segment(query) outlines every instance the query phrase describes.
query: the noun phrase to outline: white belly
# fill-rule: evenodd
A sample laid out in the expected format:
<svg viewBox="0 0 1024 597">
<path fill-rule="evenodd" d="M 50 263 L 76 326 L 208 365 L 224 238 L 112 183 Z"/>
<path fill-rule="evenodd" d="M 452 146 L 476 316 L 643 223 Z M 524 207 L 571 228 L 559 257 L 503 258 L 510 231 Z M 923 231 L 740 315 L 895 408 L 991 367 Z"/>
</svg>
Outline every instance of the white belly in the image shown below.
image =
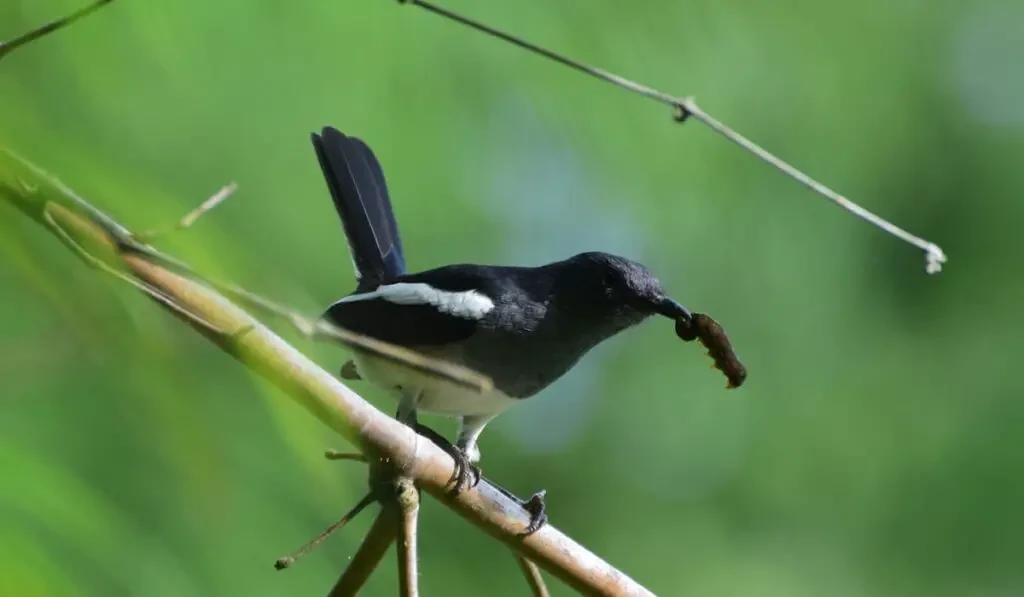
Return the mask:
<svg viewBox="0 0 1024 597">
<path fill-rule="evenodd" d="M 496 415 L 520 401 L 508 396 L 496 389 L 486 394 L 481 394 L 474 391 L 441 379 L 426 376 L 396 363 L 368 355 L 358 353 L 353 355 L 353 360 L 360 376 L 365 380 L 388 391 L 397 398 L 410 394 L 419 394 L 418 410 L 449 416 L 476 415 Z"/>
</svg>

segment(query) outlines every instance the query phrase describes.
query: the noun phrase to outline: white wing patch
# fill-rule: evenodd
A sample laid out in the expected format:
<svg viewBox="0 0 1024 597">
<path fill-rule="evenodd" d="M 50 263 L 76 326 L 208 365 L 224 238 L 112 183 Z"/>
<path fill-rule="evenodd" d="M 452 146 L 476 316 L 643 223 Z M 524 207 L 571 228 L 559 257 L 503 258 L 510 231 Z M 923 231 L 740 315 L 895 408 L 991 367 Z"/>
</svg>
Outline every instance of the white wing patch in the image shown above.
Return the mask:
<svg viewBox="0 0 1024 597">
<path fill-rule="evenodd" d="M 457 317 L 477 320 L 482 318 L 495 307 L 494 302 L 487 296 L 474 290 L 464 291 L 446 291 L 437 289 L 425 283 L 407 283 L 402 282 L 380 286 L 372 292 L 353 295 L 340 299 L 338 303 L 352 302 L 365 300 L 382 299 L 392 303 L 406 305 L 431 305 L 441 312 Z"/>
</svg>

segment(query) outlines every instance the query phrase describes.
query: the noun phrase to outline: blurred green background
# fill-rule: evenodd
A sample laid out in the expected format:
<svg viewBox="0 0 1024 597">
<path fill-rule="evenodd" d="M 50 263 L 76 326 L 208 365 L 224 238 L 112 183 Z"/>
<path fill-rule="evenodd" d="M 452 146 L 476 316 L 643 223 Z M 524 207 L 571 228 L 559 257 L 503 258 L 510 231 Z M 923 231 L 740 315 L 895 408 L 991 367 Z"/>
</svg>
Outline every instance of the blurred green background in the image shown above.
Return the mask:
<svg viewBox="0 0 1024 597">
<path fill-rule="evenodd" d="M 327 123 L 368 140 L 384 164 L 412 270 L 460 261 L 537 264 L 598 248 L 648 263 L 681 302 L 723 321 L 751 373 L 745 388 L 729 393 L 697 347 L 679 343 L 666 323 L 653 321 L 602 345 L 562 382 L 494 422 L 482 439 L 485 473 L 522 495 L 546 487 L 552 522 L 659 594 L 782 597 L 1024 595 L 1024 388 L 1019 375 L 1022 342 L 1024 182 L 1024 4 L 1016 0 L 815 2 L 479 2 L 448 0 L 444 4 L 566 53 L 680 95 L 694 93 L 705 108 L 804 170 L 947 250 L 947 272 L 926 277 L 920 252 L 856 220 L 694 123 L 672 125 L 670 111 L 411 8 L 380 0 L 289 2 L 121 0 L 68 30 L 11 55 L 0 64 L 0 141 L 53 173 L 134 230 L 165 226 L 233 179 L 241 188 L 225 205 L 160 246 L 210 272 L 312 313 L 353 288 L 350 262 L 307 136 Z M 366 488 L 362 466 L 322 461 L 323 448 L 346 446 L 311 416 L 149 302 L 83 266 L 53 238 L 9 207 L 0 210 L 0 595 L 324 595 L 362 537 L 369 514 L 284 574 L 271 564 L 338 517 Z M 422 592 L 427 595 L 525 595 L 527 590 L 506 550 L 430 500 L 422 516 Z M 78 0 L 8 0 L 0 4 L 0 38 L 8 38 L 82 5 Z M 395 595 L 395 566 L 389 556 L 364 594 Z M 346 358 L 339 348 L 297 344 L 332 371 Z M 390 413 L 392 401 L 358 383 L 354 387 Z M 448 433 L 453 423 L 427 418 Z"/>
</svg>

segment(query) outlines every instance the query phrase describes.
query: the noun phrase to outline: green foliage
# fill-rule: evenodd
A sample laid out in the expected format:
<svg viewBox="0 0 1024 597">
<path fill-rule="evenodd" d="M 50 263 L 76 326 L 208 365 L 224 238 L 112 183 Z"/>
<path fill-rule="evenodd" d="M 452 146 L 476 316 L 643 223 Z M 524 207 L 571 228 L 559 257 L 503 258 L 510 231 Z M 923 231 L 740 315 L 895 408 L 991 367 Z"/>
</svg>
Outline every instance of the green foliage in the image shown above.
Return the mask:
<svg viewBox="0 0 1024 597">
<path fill-rule="evenodd" d="M 1024 116 L 1020 105 L 1023 7 L 1007 0 L 946 1 L 601 3 L 445 3 L 554 48 L 677 94 L 694 94 L 708 111 L 865 206 L 942 245 L 951 258 L 945 273 L 927 278 L 920 253 L 858 222 L 696 125 L 673 126 L 669 111 L 394 2 L 142 2 L 121 0 L 69 29 L 10 55 L 0 66 L 0 143 L 11 146 L 137 231 L 166 225 L 233 179 L 241 188 L 226 204 L 161 246 L 210 272 L 313 313 L 353 287 L 349 260 L 307 137 L 328 122 L 369 141 L 383 161 L 413 269 L 460 261 L 540 263 L 592 248 L 619 251 L 649 263 L 681 302 L 721 320 L 751 373 L 746 387 L 729 393 L 695 346 L 681 344 L 664 322 L 653 322 L 598 349 L 564 382 L 495 422 L 482 441 L 486 474 L 523 494 L 545 486 L 553 522 L 661 595 L 805 596 L 1011 595 L 1024 589 L 1023 385 L 1016 371 L 1024 329 L 1019 223 L 1024 221 Z M 369 516 L 285 573 L 274 573 L 272 562 L 340 515 L 365 489 L 362 466 L 321 460 L 324 447 L 344 447 L 318 422 L 148 302 L 85 267 L 13 208 L 0 206 L 0 595 L 322 595 L 355 549 Z M 429 595 L 523 595 L 525 588 L 506 550 L 428 500 L 422 514 L 422 591 Z M 79 6 L 74 0 L 0 5 L 0 38 L 10 37 Z M 389 558 L 365 594 L 395 594 L 395 570 Z M 344 359 L 340 349 L 299 344 L 332 370 Z M 393 402 L 357 385 L 387 411 Z"/>
</svg>

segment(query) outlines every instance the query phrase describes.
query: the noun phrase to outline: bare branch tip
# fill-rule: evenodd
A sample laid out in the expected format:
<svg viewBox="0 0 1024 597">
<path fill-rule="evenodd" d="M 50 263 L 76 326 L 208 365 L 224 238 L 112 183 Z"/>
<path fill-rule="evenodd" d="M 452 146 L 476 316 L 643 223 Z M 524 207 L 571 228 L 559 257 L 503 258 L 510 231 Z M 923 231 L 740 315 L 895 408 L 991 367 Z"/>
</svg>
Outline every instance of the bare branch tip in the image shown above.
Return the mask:
<svg viewBox="0 0 1024 597">
<path fill-rule="evenodd" d="M 238 186 L 237 183 L 233 181 L 223 187 L 196 208 L 184 216 L 180 221 L 178 225 L 179 229 L 187 228 L 194 224 L 197 219 L 219 205 L 237 190 Z"/>
<path fill-rule="evenodd" d="M 934 244 L 929 244 L 926 248 L 926 273 L 931 275 L 936 274 L 942 271 L 943 264 L 947 263 L 947 257 L 940 247 Z"/>
</svg>

